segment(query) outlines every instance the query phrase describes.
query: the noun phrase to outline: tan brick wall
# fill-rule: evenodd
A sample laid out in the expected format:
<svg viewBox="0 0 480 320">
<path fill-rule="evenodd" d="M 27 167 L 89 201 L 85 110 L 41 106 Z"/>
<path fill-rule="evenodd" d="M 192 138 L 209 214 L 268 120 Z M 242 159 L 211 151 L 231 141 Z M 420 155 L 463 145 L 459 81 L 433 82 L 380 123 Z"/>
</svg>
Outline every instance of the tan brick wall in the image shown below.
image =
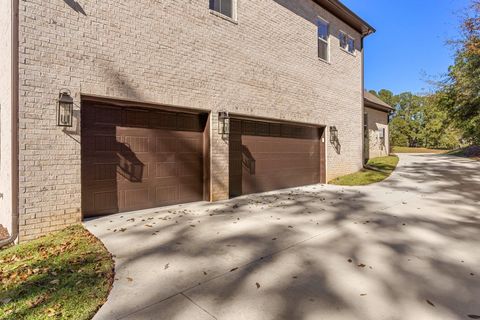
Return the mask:
<svg viewBox="0 0 480 320">
<path fill-rule="evenodd" d="M 233 23 L 210 13 L 207 0 L 177 1 L 128 0 L 122 1 L 107 0 L 77 1 L 83 8 L 74 10 L 62 0 L 21 0 L 20 37 L 20 117 L 20 177 L 21 241 L 81 220 L 80 167 L 80 129 L 64 132 L 55 126 L 55 104 L 59 89 L 64 87 L 71 90 L 79 107 L 82 95 L 95 95 L 154 103 L 212 110 L 212 198 L 221 200 L 228 196 L 228 143 L 217 134 L 216 113 L 221 109 L 234 113 L 338 127 L 341 149 L 339 154 L 328 144 L 327 157 L 328 179 L 359 170 L 362 165 L 362 88 L 360 35 L 310 0 L 238 0 L 238 23 Z M 315 21 L 318 14 L 331 23 L 331 63 L 318 60 Z M 357 52 L 355 56 L 340 50 L 337 35 L 340 28 L 356 38 Z"/>
<path fill-rule="evenodd" d="M 389 138 L 388 117 L 388 113 L 370 108 L 366 107 L 365 110 L 368 115 L 369 144 L 369 158 L 372 159 L 377 157 L 388 156 L 389 154 Z M 384 143 L 380 138 L 379 131 L 385 128 L 385 138 Z"/>
</svg>

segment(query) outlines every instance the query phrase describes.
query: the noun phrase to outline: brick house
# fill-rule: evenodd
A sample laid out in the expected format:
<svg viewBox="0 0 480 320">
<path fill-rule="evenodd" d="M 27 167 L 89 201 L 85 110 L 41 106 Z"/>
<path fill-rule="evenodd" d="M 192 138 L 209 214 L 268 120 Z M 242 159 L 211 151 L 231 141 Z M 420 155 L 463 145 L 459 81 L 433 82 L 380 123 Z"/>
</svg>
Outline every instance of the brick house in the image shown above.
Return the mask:
<svg viewBox="0 0 480 320">
<path fill-rule="evenodd" d="M 1 131 L 0 221 L 21 242 L 78 222 L 87 217 L 192 201 L 216 201 L 248 193 L 325 182 L 338 176 L 358 171 L 363 163 L 364 88 L 363 81 L 363 39 L 375 30 L 337 0 L 212 0 L 174 1 L 128 0 L 124 1 L 52 0 L 3 0 L 0 4 L 1 47 L 0 76 Z M 69 98 L 73 98 L 73 113 L 69 112 Z"/>
<path fill-rule="evenodd" d="M 364 155 L 366 160 L 377 157 L 388 156 L 390 153 L 389 128 L 389 119 L 390 113 L 394 111 L 394 109 L 375 95 L 367 91 L 363 94 L 365 95 L 364 105 L 365 115 L 364 123 L 365 129 L 365 140 L 364 145 L 365 151 Z"/>
</svg>

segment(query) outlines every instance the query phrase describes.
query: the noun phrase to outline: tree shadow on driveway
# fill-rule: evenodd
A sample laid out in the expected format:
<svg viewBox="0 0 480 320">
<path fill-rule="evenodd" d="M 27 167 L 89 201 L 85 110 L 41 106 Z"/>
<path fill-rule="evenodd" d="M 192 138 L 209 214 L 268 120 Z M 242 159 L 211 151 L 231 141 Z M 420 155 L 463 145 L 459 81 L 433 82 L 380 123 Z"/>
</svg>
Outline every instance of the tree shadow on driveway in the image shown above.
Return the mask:
<svg viewBox="0 0 480 320">
<path fill-rule="evenodd" d="M 197 203 L 96 219 L 86 222 L 88 228 L 103 240 L 110 251 L 116 255 L 117 280 L 108 302 L 100 311 L 95 319 L 120 318 L 142 319 L 167 312 L 169 320 L 184 318 L 187 307 L 194 307 L 199 317 L 223 319 L 402 319 L 464 319 L 480 313 L 480 251 L 478 247 L 480 241 L 478 208 L 480 181 L 477 164 L 460 162 L 447 158 L 418 155 L 402 156 L 399 170 L 383 183 L 367 187 L 312 186 L 250 196 L 215 204 Z M 187 304 L 177 302 L 179 296 L 184 297 Z"/>
</svg>

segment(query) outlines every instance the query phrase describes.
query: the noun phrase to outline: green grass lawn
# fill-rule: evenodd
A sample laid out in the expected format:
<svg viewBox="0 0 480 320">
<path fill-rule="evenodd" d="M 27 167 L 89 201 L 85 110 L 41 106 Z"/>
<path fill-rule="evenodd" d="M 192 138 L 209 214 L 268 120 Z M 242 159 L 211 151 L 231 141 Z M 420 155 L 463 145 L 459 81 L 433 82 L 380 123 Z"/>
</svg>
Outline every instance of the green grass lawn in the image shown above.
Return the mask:
<svg viewBox="0 0 480 320">
<path fill-rule="evenodd" d="M 0 250 L 0 318 L 13 320 L 22 319 L 91 319 L 98 309 L 105 302 L 111 287 L 114 275 L 114 264 L 111 256 L 100 241 L 81 226 L 74 226 L 31 242 L 26 243 Z"/>
<path fill-rule="evenodd" d="M 399 159 L 397 156 L 388 156 L 386 157 L 381 157 L 370 160 L 365 168 L 360 171 L 356 173 L 337 178 L 331 181 L 330 180 L 330 184 L 346 186 L 350 186 L 367 185 L 385 180 L 395 169 L 398 163 Z"/>
<path fill-rule="evenodd" d="M 393 147 L 392 153 L 429 153 L 442 154 L 446 153 L 451 150 L 439 149 L 422 148 L 404 147 Z"/>
</svg>

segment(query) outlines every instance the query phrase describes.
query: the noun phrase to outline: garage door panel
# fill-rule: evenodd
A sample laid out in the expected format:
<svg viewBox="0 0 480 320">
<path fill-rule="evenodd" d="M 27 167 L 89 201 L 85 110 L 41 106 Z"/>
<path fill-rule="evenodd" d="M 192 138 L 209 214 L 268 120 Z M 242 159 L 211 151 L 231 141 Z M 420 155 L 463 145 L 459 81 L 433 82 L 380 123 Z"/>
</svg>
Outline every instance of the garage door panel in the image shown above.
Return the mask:
<svg viewBox="0 0 480 320">
<path fill-rule="evenodd" d="M 201 125 L 206 122 L 198 115 L 166 112 L 150 109 L 135 110 L 117 107 L 85 105 L 82 109 L 82 208 L 85 216 L 91 216 L 154 207 L 161 205 L 203 200 L 203 132 Z M 110 112 L 114 112 L 116 121 L 109 120 L 106 116 Z"/>
<path fill-rule="evenodd" d="M 230 165 L 230 195 L 235 196 L 251 193 L 261 192 L 297 186 L 319 183 L 321 162 L 320 158 L 320 129 L 313 127 L 265 122 L 261 121 L 235 119 L 233 122 L 236 128 L 241 127 L 242 134 L 233 134 L 230 138 Z"/>
<path fill-rule="evenodd" d="M 179 199 L 178 194 L 178 187 L 176 186 L 165 186 L 163 187 L 159 186 L 161 187 L 156 187 L 155 192 L 155 205 L 159 205 L 158 206 L 174 203 Z"/>
<path fill-rule="evenodd" d="M 177 152 L 180 153 L 199 153 L 203 146 L 202 139 L 198 138 L 190 138 L 184 137 L 182 140 L 182 144 L 177 145 Z"/>
<path fill-rule="evenodd" d="M 136 209 L 141 209 L 150 207 L 152 205 L 151 200 L 149 196 L 149 188 L 143 188 L 139 189 L 133 189 L 125 190 L 123 191 L 125 199 L 125 209 L 129 210 Z"/>
<path fill-rule="evenodd" d="M 178 176 L 181 177 L 201 177 L 203 176 L 201 168 L 204 164 L 200 161 L 192 161 L 188 162 L 187 161 L 183 162 L 179 162 L 178 165 Z"/>
<path fill-rule="evenodd" d="M 92 196 L 93 200 L 92 207 L 94 207 L 100 212 L 107 212 L 118 210 L 118 200 L 117 191 L 115 190 L 111 190 L 109 191 L 103 191 L 93 192 Z"/>
<path fill-rule="evenodd" d="M 108 107 L 104 106 L 100 107 L 95 106 L 91 106 L 89 112 L 82 115 L 82 127 L 94 127 L 98 130 L 100 128 L 104 126 L 115 126 L 122 122 L 122 110 L 118 108 L 114 107 Z"/>
<path fill-rule="evenodd" d="M 125 119 L 124 126 L 129 127 L 142 127 L 146 128 L 150 127 L 150 114 L 151 113 L 146 110 L 131 110 L 127 109 L 124 113 L 125 113 Z"/>
<path fill-rule="evenodd" d="M 104 133 L 95 133 L 89 132 L 89 135 L 83 135 L 82 140 L 82 146 L 85 146 L 83 151 L 87 154 L 95 153 L 100 152 L 119 152 L 119 147 L 118 138 L 113 134 L 108 135 Z"/>
<path fill-rule="evenodd" d="M 156 167 L 155 176 L 157 178 L 176 177 L 178 175 L 177 164 L 174 162 L 159 162 L 161 163 L 156 163 Z"/>
<path fill-rule="evenodd" d="M 197 183 L 184 183 L 179 184 L 178 193 L 179 191 L 179 199 L 183 202 L 197 201 L 197 192 L 198 188 L 204 187 L 202 181 L 198 181 Z"/>
<path fill-rule="evenodd" d="M 158 153 L 175 153 L 177 150 L 177 139 L 173 138 L 165 137 L 157 137 L 156 140 L 155 152 Z"/>
<path fill-rule="evenodd" d="M 150 147 L 149 145 L 150 141 L 149 137 L 139 136 L 124 136 L 123 139 L 123 143 L 121 143 L 121 151 L 126 152 L 132 152 L 138 155 L 140 153 L 146 153 L 150 152 Z"/>
</svg>

